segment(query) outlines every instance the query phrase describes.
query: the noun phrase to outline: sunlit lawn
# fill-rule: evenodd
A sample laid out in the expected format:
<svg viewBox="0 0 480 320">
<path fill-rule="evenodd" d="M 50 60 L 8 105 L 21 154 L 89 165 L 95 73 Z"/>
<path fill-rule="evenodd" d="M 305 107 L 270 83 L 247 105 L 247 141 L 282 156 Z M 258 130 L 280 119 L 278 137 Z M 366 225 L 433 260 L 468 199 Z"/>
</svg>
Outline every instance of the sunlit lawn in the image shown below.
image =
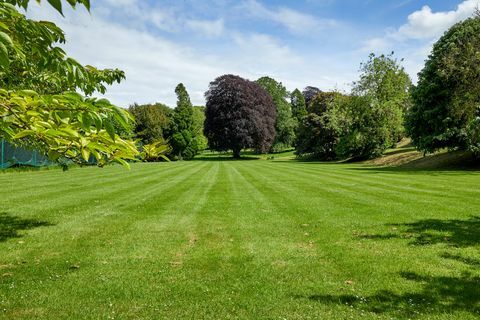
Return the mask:
<svg viewBox="0 0 480 320">
<path fill-rule="evenodd" d="M 204 157 L 204 161 L 133 165 L 130 172 L 119 166 L 102 169 L 92 168 L 5 173 L 0 175 L 0 318 L 17 319 L 313 319 L 478 319 L 480 315 L 480 174 L 472 171 L 417 171 L 371 168 L 364 165 L 308 163 L 289 161 L 218 161 Z"/>
</svg>

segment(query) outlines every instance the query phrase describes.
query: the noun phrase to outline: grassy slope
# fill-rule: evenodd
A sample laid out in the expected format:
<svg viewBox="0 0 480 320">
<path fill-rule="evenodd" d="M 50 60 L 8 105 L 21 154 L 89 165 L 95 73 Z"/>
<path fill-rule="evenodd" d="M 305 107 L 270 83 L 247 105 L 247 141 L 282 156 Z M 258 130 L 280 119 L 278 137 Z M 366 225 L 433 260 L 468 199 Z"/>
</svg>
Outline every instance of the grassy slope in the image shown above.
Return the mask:
<svg viewBox="0 0 480 320">
<path fill-rule="evenodd" d="M 74 169 L 65 173 L 58 170 L 0 174 L 0 318 L 64 319 L 109 319 L 207 318 L 318 319 L 404 319 L 416 317 L 426 319 L 473 319 L 480 316 L 480 208 L 479 173 L 457 171 L 416 171 L 370 168 L 364 165 L 307 163 L 280 161 L 202 161 L 166 164 L 140 164 L 127 171 L 120 167 Z"/>
</svg>

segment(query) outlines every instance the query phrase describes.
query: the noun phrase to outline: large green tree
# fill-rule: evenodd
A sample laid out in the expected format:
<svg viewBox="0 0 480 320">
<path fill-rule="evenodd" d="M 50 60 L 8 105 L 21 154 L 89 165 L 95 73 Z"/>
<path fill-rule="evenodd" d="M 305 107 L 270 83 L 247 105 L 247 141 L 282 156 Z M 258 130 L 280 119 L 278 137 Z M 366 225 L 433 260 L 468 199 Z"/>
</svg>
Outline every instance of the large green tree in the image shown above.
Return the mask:
<svg viewBox="0 0 480 320">
<path fill-rule="evenodd" d="M 419 81 L 412 94 L 413 104 L 407 115 L 407 130 L 417 148 L 425 152 L 433 152 L 442 148 L 469 149 L 477 153 L 480 151 L 480 36 L 480 17 L 478 14 L 455 25 L 440 38 L 433 48 L 424 68 L 419 74 Z"/>
<path fill-rule="evenodd" d="M 373 158 L 379 156 L 387 149 L 399 141 L 403 135 L 403 125 L 404 113 L 410 106 L 409 90 L 411 86 L 411 82 L 408 76 L 397 60 L 391 56 L 376 56 L 372 54 L 367 62 L 362 64 L 360 80 L 354 84 L 352 95 L 347 96 L 337 93 L 318 93 L 311 100 L 306 111 L 310 113 L 301 123 L 299 130 L 297 142 L 297 154 L 301 156 L 305 155 L 324 160 L 349 158 L 358 159 Z"/>
<path fill-rule="evenodd" d="M 129 107 L 129 111 L 135 118 L 135 138 L 140 139 L 143 144 L 149 144 L 160 141 L 166 140 L 167 133 L 169 126 L 171 117 L 173 110 L 164 104 L 158 103 L 153 104 L 141 105 L 135 104 Z"/>
<path fill-rule="evenodd" d="M 283 84 L 269 77 L 263 77 L 255 81 L 269 93 L 276 107 L 277 113 L 275 128 L 276 134 L 274 143 L 272 147 L 273 152 L 277 152 L 292 147 L 295 140 L 295 136 L 296 122 L 292 114 L 292 107 L 288 100 L 291 96 Z"/>
<path fill-rule="evenodd" d="M 114 160 L 127 165 L 125 160 L 132 159 L 138 154 L 134 143 L 119 137 L 115 131 L 114 121 L 122 126 L 127 127 L 132 118 L 128 112 L 112 105 L 108 100 L 81 96 L 78 92 L 88 96 L 96 92 L 104 93 L 107 85 L 121 81 L 124 77 L 123 71 L 110 69 L 100 70 L 90 66 L 84 66 L 68 56 L 58 45 L 64 43 L 66 39 L 62 30 L 51 22 L 29 20 L 18 10 L 17 5 L 27 9 L 30 1 L 25 0 L 0 1 L 0 137 L 17 145 L 32 147 L 45 152 L 51 160 L 67 159 L 81 163 L 88 161 L 91 155 L 95 156 L 99 166 Z M 79 4 L 89 9 L 90 5 L 89 0 L 68 0 L 67 3 L 72 6 Z M 56 9 L 62 13 L 62 0 L 47 0 Z"/>
<path fill-rule="evenodd" d="M 308 114 L 307 109 L 305 98 L 301 91 L 299 89 L 295 89 L 291 94 L 290 98 L 292 110 L 292 114 L 295 119 L 299 122 Z"/>
<path fill-rule="evenodd" d="M 197 143 L 198 152 L 199 151 L 203 151 L 207 149 L 208 147 L 208 141 L 203 132 L 204 130 L 204 125 L 206 117 L 205 114 L 205 107 L 203 106 L 194 106 L 193 109 L 193 130 Z"/>
<path fill-rule="evenodd" d="M 169 134 L 169 142 L 172 148 L 172 154 L 180 159 L 184 159 L 188 160 L 194 158 L 198 151 L 198 146 L 196 138 L 193 106 L 188 93 L 184 85 L 181 83 L 176 87 L 175 91 L 177 95 L 177 107 L 174 109 L 171 120 Z"/>
<path fill-rule="evenodd" d="M 347 98 L 338 92 L 320 92 L 310 102 L 308 115 L 303 117 L 299 126 L 296 142 L 296 154 L 300 157 L 305 157 L 323 160 L 333 160 L 337 158 L 337 146 L 346 124 L 340 120 L 345 118 L 340 116 L 341 109 L 344 107 L 343 101 Z"/>
<path fill-rule="evenodd" d="M 402 139 L 405 133 L 404 124 L 404 117 L 411 104 L 410 91 L 412 83 L 410 78 L 399 61 L 395 58 L 393 52 L 389 55 L 381 55 L 377 56 L 371 53 L 367 62 L 361 65 L 361 73 L 359 81 L 354 82 L 353 95 L 367 97 L 370 101 L 371 108 L 377 108 L 378 116 L 382 118 L 378 125 L 384 126 L 387 133 L 385 138 L 386 148 L 390 147 Z"/>
</svg>

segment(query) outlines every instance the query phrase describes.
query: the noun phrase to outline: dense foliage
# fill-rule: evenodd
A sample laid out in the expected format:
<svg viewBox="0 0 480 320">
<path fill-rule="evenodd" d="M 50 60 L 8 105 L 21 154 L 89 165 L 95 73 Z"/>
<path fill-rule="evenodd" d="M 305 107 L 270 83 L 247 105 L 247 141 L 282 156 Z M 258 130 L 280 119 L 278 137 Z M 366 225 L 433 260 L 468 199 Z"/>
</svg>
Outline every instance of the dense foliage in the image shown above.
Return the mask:
<svg viewBox="0 0 480 320">
<path fill-rule="evenodd" d="M 213 150 L 222 151 L 233 150 L 234 157 L 239 158 L 241 149 L 252 148 L 259 152 L 266 152 L 270 150 L 273 144 L 275 136 L 276 108 L 270 95 L 258 84 L 234 75 L 224 75 L 211 82 L 209 89 L 206 93 L 206 118 L 204 131 L 209 143 L 209 147 Z"/>
<path fill-rule="evenodd" d="M 111 161 L 117 161 L 127 166 L 126 159 L 134 159 L 138 152 L 133 142 L 120 138 L 116 133 L 112 118 L 123 127 L 127 127 L 132 120 L 131 116 L 124 110 L 116 107 L 104 99 L 86 98 L 75 92 L 81 92 L 87 95 L 97 92 L 105 93 L 106 85 L 121 81 L 124 77 L 123 71 L 115 70 L 99 70 L 91 66 L 83 66 L 71 58 L 67 57 L 64 51 L 56 45 L 65 43 L 65 36 L 60 28 L 51 22 L 35 21 L 26 18 L 14 5 L 28 8 L 29 0 L 14 0 L 0 3 L 0 137 L 17 145 L 32 147 L 45 152 L 51 160 L 69 160 L 80 163 L 87 162 L 92 154 L 100 166 Z M 63 3 L 59 0 L 48 0 L 61 13 Z M 89 9 L 89 1 L 68 0 L 69 5 L 83 4 Z"/>
<path fill-rule="evenodd" d="M 204 125 L 205 121 L 205 107 L 203 106 L 194 106 L 193 109 L 193 132 L 195 136 L 196 140 L 197 146 L 198 151 L 203 151 L 207 149 L 208 147 L 208 141 L 203 132 Z"/>
<path fill-rule="evenodd" d="M 269 93 L 276 107 L 277 115 L 275 127 L 276 134 L 274 143 L 272 147 L 272 152 L 278 152 L 292 147 L 295 139 L 295 130 L 297 125 L 292 113 L 292 107 L 288 100 L 290 95 L 286 88 L 279 82 L 269 77 L 263 77 L 255 81 Z"/>
<path fill-rule="evenodd" d="M 309 114 L 301 123 L 296 144 L 298 156 L 308 156 L 318 159 L 328 160 L 349 158 L 360 159 L 373 158 L 381 155 L 385 150 L 394 145 L 403 137 L 403 117 L 410 104 L 409 92 L 411 81 L 404 70 L 392 56 L 376 56 L 372 54 L 367 62 L 361 66 L 361 72 L 360 80 L 354 84 L 353 92 L 349 97 L 338 93 L 318 93 L 310 101 L 307 108 Z M 310 88 L 307 92 L 314 91 Z"/>
<path fill-rule="evenodd" d="M 169 129 L 169 135 L 168 133 L 169 142 L 172 148 L 172 154 L 178 158 L 188 160 L 194 158 L 198 151 L 198 146 L 196 137 L 194 117 L 194 109 L 187 91 L 184 85 L 180 83 L 176 88 L 175 91 L 177 95 L 177 105 L 172 114 Z"/>
<path fill-rule="evenodd" d="M 480 18 L 479 14 L 455 25 L 434 45 L 433 50 L 424 68 L 420 73 L 418 84 L 412 92 L 413 106 L 407 116 L 407 129 L 415 145 L 424 152 L 433 152 L 442 148 L 448 148 L 469 149 L 477 153 L 480 149 L 480 59 Z"/>
<path fill-rule="evenodd" d="M 305 98 L 300 90 L 296 89 L 291 93 L 290 100 L 291 100 L 292 116 L 297 120 L 297 124 L 298 123 L 308 114 L 307 109 Z"/>
<path fill-rule="evenodd" d="M 140 159 L 145 162 L 153 162 L 164 161 L 168 162 L 170 161 L 167 155 L 170 151 L 170 146 L 164 140 L 160 140 L 155 142 L 142 145 L 142 151 L 140 154 Z"/>
<path fill-rule="evenodd" d="M 411 79 L 397 59 L 395 59 L 393 54 L 376 56 L 372 53 L 369 57 L 369 60 L 361 65 L 361 71 L 362 73 L 358 82 L 354 83 L 353 94 L 357 96 L 362 96 L 371 100 L 372 108 L 377 108 L 379 112 L 388 135 L 385 139 L 387 146 L 385 147 L 390 147 L 399 141 L 405 136 L 404 123 L 404 117 L 411 104 L 410 91 L 412 84 Z"/>
<path fill-rule="evenodd" d="M 169 127 L 171 115 L 173 110 L 161 103 L 157 103 L 153 104 L 141 105 L 135 104 L 129 107 L 129 111 L 135 118 L 135 126 L 134 130 L 136 138 L 140 140 L 144 144 L 148 144 L 167 139 L 165 138 Z"/>
<path fill-rule="evenodd" d="M 304 90 L 302 94 L 303 94 L 306 105 L 308 107 L 313 99 L 320 93 L 322 92 L 319 88 L 311 86 L 307 86 Z"/>
<path fill-rule="evenodd" d="M 336 148 L 344 127 L 338 125 L 338 121 L 335 121 L 340 108 L 339 103 L 345 98 L 340 93 L 334 92 L 323 92 L 317 94 L 310 102 L 309 112 L 307 116 L 303 117 L 300 123 L 296 143 L 296 153 L 300 156 L 306 156 L 317 159 L 326 160 L 333 160 L 337 158 Z"/>
</svg>

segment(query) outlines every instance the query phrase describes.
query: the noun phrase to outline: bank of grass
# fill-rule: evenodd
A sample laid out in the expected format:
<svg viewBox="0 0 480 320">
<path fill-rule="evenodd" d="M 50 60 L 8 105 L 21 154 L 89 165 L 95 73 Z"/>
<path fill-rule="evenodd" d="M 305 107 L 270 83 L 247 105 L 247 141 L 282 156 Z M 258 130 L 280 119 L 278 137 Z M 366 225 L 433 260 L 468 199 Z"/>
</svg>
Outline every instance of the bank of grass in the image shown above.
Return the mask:
<svg viewBox="0 0 480 320">
<path fill-rule="evenodd" d="M 363 164 L 331 164 L 291 161 L 287 156 L 267 161 L 224 161 L 220 158 L 204 157 L 200 161 L 133 165 L 130 172 L 119 166 L 103 168 L 74 168 L 68 171 L 9 172 L 0 176 L 0 318 L 11 319 L 354 319 L 476 319 L 480 316 L 480 176 L 476 171 L 444 170 L 413 170 L 375 167 Z"/>
</svg>

